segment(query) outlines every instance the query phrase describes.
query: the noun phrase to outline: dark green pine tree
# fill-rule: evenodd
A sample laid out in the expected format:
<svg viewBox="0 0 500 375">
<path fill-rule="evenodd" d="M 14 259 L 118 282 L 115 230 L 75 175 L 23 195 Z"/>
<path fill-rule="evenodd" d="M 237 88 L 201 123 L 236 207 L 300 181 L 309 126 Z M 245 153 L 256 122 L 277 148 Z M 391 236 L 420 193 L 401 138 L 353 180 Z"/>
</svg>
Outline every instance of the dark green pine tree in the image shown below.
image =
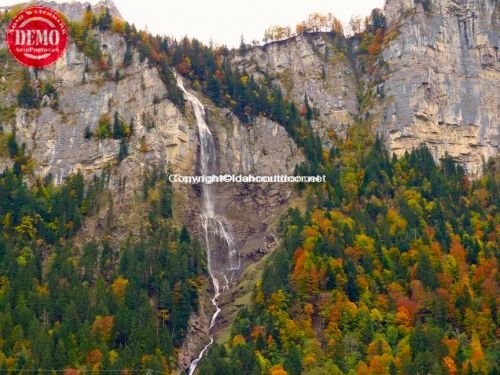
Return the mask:
<svg viewBox="0 0 500 375">
<path fill-rule="evenodd" d="M 102 31 L 104 31 L 110 29 L 112 22 L 112 17 L 109 8 L 106 7 L 105 11 L 99 19 L 97 23 L 98 28 Z"/>
<path fill-rule="evenodd" d="M 222 101 L 221 86 L 219 81 L 216 77 L 212 75 L 209 79 L 208 81 L 207 88 L 207 93 L 211 100 L 217 105 L 221 105 Z"/>
<path fill-rule="evenodd" d="M 15 128 L 14 132 L 8 135 L 7 138 L 7 148 L 10 159 L 11 158 L 18 156 L 20 150 L 16 140 Z"/>
<path fill-rule="evenodd" d="M 125 138 L 122 138 L 120 141 L 119 151 L 118 156 L 118 160 L 121 161 L 127 157 L 128 155 L 128 146 Z"/>
<path fill-rule="evenodd" d="M 423 250 L 419 254 L 417 263 L 416 272 L 416 278 L 420 280 L 424 285 L 424 286 L 433 290 L 438 286 L 438 282 L 436 274 L 428 256 Z"/>
<path fill-rule="evenodd" d="M 347 278 L 346 292 L 348 296 L 351 301 L 355 302 L 359 300 L 359 293 L 360 295 L 359 288 L 357 282 L 357 272 L 355 264 L 352 260 L 348 260 L 346 264 L 345 270 Z"/>
<path fill-rule="evenodd" d="M 37 104 L 36 92 L 29 82 L 25 81 L 19 92 L 17 96 L 17 101 L 19 106 L 23 108 L 36 108 Z"/>
<path fill-rule="evenodd" d="M 276 87 L 273 91 L 272 96 L 273 98 L 272 111 L 271 115 L 273 119 L 274 120 L 278 122 L 283 124 L 285 121 L 285 105 L 281 91 L 277 88 Z"/>
<path fill-rule="evenodd" d="M 55 347 L 52 363 L 53 368 L 58 370 L 63 369 L 67 366 L 68 362 L 67 352 L 63 339 L 59 338 Z"/>
<path fill-rule="evenodd" d="M 298 347 L 297 346 L 293 346 L 286 357 L 284 363 L 284 368 L 287 372 L 290 375 L 300 375 L 302 372 L 302 365 L 300 351 Z"/>
<path fill-rule="evenodd" d="M 168 218 L 172 217 L 172 190 L 170 186 L 163 186 L 161 189 L 160 209 L 160 213 L 163 218 Z"/>
<path fill-rule="evenodd" d="M 113 138 L 116 139 L 121 139 L 125 137 L 125 128 L 123 122 L 120 118 L 118 112 L 114 112 L 113 123 Z"/>
<path fill-rule="evenodd" d="M 186 226 L 183 226 L 180 233 L 179 237 L 179 241 L 182 243 L 190 243 L 190 241 L 191 241 L 189 232 Z"/>
<path fill-rule="evenodd" d="M 127 46 L 124 56 L 123 61 L 123 66 L 126 67 L 130 66 L 132 62 L 133 56 L 133 52 L 131 47 L 128 43 Z"/>
</svg>

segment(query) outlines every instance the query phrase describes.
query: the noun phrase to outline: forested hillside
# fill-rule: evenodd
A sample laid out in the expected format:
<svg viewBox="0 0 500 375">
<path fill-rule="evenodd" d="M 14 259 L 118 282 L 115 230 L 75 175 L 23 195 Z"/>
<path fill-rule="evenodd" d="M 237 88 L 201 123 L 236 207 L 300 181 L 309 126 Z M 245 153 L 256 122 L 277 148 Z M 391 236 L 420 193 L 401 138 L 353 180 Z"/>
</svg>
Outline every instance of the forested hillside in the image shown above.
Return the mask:
<svg viewBox="0 0 500 375">
<path fill-rule="evenodd" d="M 307 211 L 290 210 L 282 221 L 283 243 L 271 256 L 260 280 L 255 284 L 252 306 L 242 309 L 232 329 L 230 342 L 212 348 L 200 368 L 200 374 L 260 374 L 264 371 L 274 375 L 323 374 L 491 374 L 499 372 L 498 321 L 498 243 L 499 239 L 498 182 L 494 163 L 488 166 L 482 179 L 471 181 L 450 158 L 443 159 L 437 166 L 425 145 L 399 159 L 389 155 L 378 139 L 370 139 L 366 127 L 359 124 L 351 128 L 346 141 L 335 139 L 335 146 L 323 156 L 322 166 L 327 175 L 328 185 L 303 190 L 308 196 Z"/>
<path fill-rule="evenodd" d="M 163 173 L 153 169 L 143 177 L 143 192 L 140 198 L 150 209 L 148 220 L 142 225 L 140 238 L 129 237 L 118 250 L 105 238 L 77 244 L 74 237 L 86 219 L 96 214 L 111 201 L 107 188 L 109 175 L 105 174 L 95 179 L 85 187 L 82 175 L 77 174 L 69 178 L 61 186 L 54 186 L 50 176 L 44 179 L 34 176 L 31 167 L 33 161 L 26 157 L 13 136 L 9 134 L 6 141 L 10 155 L 14 160 L 14 167 L 3 172 L 0 179 L 0 368 L 2 372 L 13 374 L 32 369 L 56 370 L 71 374 L 78 373 L 75 369 L 137 371 L 141 369 L 151 369 L 162 372 L 169 372 L 176 367 L 175 353 L 185 337 L 190 314 L 197 309 L 198 290 L 203 272 L 204 256 L 197 241 L 191 238 L 186 228 L 178 226 L 172 219 L 172 190 Z M 106 210 L 109 229 L 114 218 L 112 210 Z"/>
</svg>

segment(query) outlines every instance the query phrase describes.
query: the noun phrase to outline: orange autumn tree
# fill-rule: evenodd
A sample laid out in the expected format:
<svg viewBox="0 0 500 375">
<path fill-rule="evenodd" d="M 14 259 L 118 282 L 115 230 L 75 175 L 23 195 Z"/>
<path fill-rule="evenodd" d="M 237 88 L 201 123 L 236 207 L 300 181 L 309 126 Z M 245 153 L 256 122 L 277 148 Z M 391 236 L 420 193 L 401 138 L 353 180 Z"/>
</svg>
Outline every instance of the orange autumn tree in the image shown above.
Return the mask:
<svg viewBox="0 0 500 375">
<path fill-rule="evenodd" d="M 92 335 L 99 337 L 106 342 L 110 340 L 111 338 L 113 327 L 113 316 L 105 316 L 103 317 L 97 316 L 95 320 L 92 325 L 91 330 Z"/>
<path fill-rule="evenodd" d="M 90 351 L 87 356 L 87 362 L 90 367 L 94 369 L 98 368 L 100 366 L 103 356 L 102 352 L 98 349 L 93 349 L 95 350 Z"/>
</svg>

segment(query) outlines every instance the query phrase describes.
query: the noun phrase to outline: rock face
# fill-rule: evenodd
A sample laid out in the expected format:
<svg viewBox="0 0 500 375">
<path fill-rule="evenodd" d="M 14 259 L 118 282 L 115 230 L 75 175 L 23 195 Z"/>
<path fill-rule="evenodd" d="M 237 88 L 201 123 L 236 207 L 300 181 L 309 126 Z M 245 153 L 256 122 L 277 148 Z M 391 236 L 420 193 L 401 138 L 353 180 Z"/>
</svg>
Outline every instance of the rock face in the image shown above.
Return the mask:
<svg viewBox="0 0 500 375">
<path fill-rule="evenodd" d="M 209 125 L 214 124 L 213 129 L 217 139 L 220 168 L 221 173 L 263 176 L 288 174 L 293 175 L 295 166 L 304 161 L 304 157 L 293 141 L 292 142 L 283 127 L 263 117 L 258 118 L 249 125 L 242 124 L 233 114 L 225 110 L 209 117 Z M 293 194 L 293 185 L 285 184 L 234 184 L 217 185 L 216 194 L 218 198 L 215 209 L 230 219 L 242 259 L 243 268 L 257 258 L 262 257 L 262 249 L 267 248 L 265 238 L 273 221 L 279 213 L 286 209 L 286 205 Z"/>
<path fill-rule="evenodd" d="M 500 110 L 500 66 L 499 62 L 500 2 L 493 0 L 434 0 L 424 9 L 423 2 L 407 0 L 388 0 L 385 9 L 389 28 L 399 28 L 399 35 L 383 50 L 383 59 L 388 65 L 388 75 L 385 81 L 384 90 L 386 98 L 380 130 L 384 134 L 390 149 L 399 155 L 425 141 L 437 160 L 447 152 L 466 167 L 469 174 L 474 175 L 481 173 L 482 163 L 498 153 L 499 145 Z"/>
<path fill-rule="evenodd" d="M 387 0 L 385 11 L 389 28 L 398 35 L 383 49 L 380 60 L 386 70 L 376 90 L 384 96 L 370 113 L 378 114 L 376 128 L 383 136 L 390 151 L 400 155 L 424 143 L 428 145 L 437 160 L 447 153 L 464 166 L 470 175 L 482 174 L 482 164 L 499 151 L 500 97 L 499 45 L 500 21 L 500 2 L 493 0 Z M 371 77 L 357 72 L 358 62 L 349 60 L 329 34 L 316 33 L 301 35 L 236 54 L 233 62 L 242 71 L 246 71 L 257 78 L 268 77 L 282 88 L 283 92 L 298 104 L 303 103 L 305 95 L 320 115 L 312 123 L 326 146 L 328 130 L 332 129 L 342 135 L 358 113 L 356 93 L 363 91 L 360 82 L 370 85 Z M 353 49 L 357 49 L 357 39 L 350 40 Z"/>
<path fill-rule="evenodd" d="M 57 9 L 63 13 L 71 20 L 81 20 L 86 9 L 90 5 L 93 9 L 95 14 L 100 14 L 98 13 L 106 8 L 110 9 L 109 10 L 111 15 L 122 18 L 120 11 L 118 9 L 112 0 L 101 0 L 92 4 L 88 2 L 80 2 L 74 1 L 66 3 L 67 2 L 58 2 L 52 1 L 45 3 L 51 7 Z M 42 5 L 46 5 L 43 3 L 37 2 L 37 4 Z"/>
<path fill-rule="evenodd" d="M 288 135 L 282 126 L 264 117 L 257 118 L 249 125 L 242 124 L 231 112 L 224 110 L 221 114 L 225 119 L 209 118 L 209 120 L 224 126 L 215 128 L 221 157 L 221 170 L 226 173 L 267 175 L 293 173 L 294 167 L 304 160 L 295 144 L 291 142 Z"/>
<path fill-rule="evenodd" d="M 115 113 L 125 122 L 134 124 L 134 135 L 129 144 L 129 156 L 112 173 L 131 182 L 140 182 L 141 171 L 146 165 L 171 164 L 178 170 L 190 173 L 194 171 L 196 164 L 197 136 L 196 129 L 169 100 L 159 100 L 166 96 L 166 89 L 156 70 L 134 57 L 134 63 L 123 71 L 123 78 L 117 81 L 104 78 L 100 72 L 86 72 L 84 67 L 90 63 L 71 43 L 65 55 L 55 66 L 40 72 L 37 80 L 55 82 L 58 94 L 58 109 L 46 106 L 38 110 L 17 109 L 15 124 L 18 142 L 26 144 L 27 150 L 36 162 L 36 172 L 44 176 L 50 173 L 58 184 L 70 174 L 79 170 L 86 176 L 97 174 L 116 163 L 120 140 L 109 139 L 85 138 L 85 132 L 95 132 L 100 121 L 107 121 L 112 124 Z M 101 34 L 101 43 L 106 46 L 106 54 L 116 63 L 116 67 L 120 66 L 125 52 L 125 42 L 114 33 Z"/>
<path fill-rule="evenodd" d="M 343 134 L 348 125 L 352 123 L 353 117 L 357 112 L 357 103 L 356 96 L 357 88 L 356 75 L 352 64 L 345 54 L 339 52 L 336 41 L 331 35 L 323 33 L 316 33 L 296 36 L 284 41 L 274 42 L 237 55 L 232 62 L 242 71 L 246 71 L 258 79 L 267 75 L 279 86 L 286 95 L 299 105 L 304 103 L 307 96 L 310 106 L 319 110 L 316 119 L 312 121 L 312 125 L 326 142 L 328 130 L 332 129 Z"/>
<path fill-rule="evenodd" d="M 81 20 L 88 6 L 92 7 L 95 14 L 98 14 L 106 8 L 108 8 L 111 15 L 122 18 L 121 14 L 112 0 L 103 0 L 91 3 L 89 2 L 85 2 L 71 1 L 67 2 L 45 1 L 35 1 L 33 0 L 29 2 L 25 2 L 26 6 L 47 6 L 62 12 L 69 20 L 74 21 Z M 0 7 L 0 13 L 9 10 L 9 7 Z M 24 3 L 21 0 L 20 3 Z"/>
</svg>

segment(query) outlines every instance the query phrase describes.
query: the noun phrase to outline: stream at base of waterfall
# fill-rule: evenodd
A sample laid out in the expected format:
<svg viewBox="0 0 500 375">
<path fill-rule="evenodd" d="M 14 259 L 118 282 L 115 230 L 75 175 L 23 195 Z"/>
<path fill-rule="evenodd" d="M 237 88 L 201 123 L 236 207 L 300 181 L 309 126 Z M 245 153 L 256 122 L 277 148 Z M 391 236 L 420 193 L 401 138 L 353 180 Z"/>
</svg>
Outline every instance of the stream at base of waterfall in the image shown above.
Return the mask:
<svg viewBox="0 0 500 375">
<path fill-rule="evenodd" d="M 226 218 L 215 213 L 214 204 L 214 185 L 202 184 L 202 204 L 201 223 L 205 242 L 207 258 L 207 267 L 213 285 L 214 295 L 211 301 L 215 308 L 209 324 L 209 342 L 201 351 L 198 356 L 190 365 L 187 375 L 193 375 L 199 362 L 214 342 L 214 338 L 210 334 L 210 330 L 215 326 L 217 318 L 221 310 L 218 304 L 218 297 L 229 288 L 230 283 L 235 279 L 240 268 L 240 259 Z M 217 156 L 214 138 L 205 120 L 205 108 L 198 98 L 186 90 L 181 77 L 176 75 L 178 86 L 192 106 L 195 114 L 198 130 L 200 146 L 200 167 L 202 175 L 218 174 L 217 165 Z"/>
</svg>

